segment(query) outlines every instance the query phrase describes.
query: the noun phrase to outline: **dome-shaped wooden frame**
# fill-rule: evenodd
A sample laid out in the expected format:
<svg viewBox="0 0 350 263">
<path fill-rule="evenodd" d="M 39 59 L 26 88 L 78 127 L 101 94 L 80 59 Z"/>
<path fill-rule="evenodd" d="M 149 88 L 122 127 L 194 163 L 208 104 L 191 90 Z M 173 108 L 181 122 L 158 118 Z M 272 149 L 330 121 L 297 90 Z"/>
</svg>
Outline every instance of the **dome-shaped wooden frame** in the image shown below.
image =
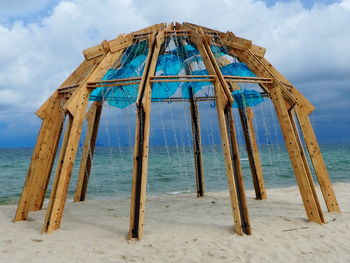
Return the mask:
<svg viewBox="0 0 350 263">
<path fill-rule="evenodd" d="M 44 199 L 65 120 L 68 117 L 63 140 L 42 232 L 50 232 L 60 227 L 69 183 L 78 147 L 84 120 L 86 117 L 88 124 L 74 201 L 83 201 L 85 197 L 102 106 L 102 102 L 93 102 L 87 113 L 89 95 L 95 87 L 125 85 L 125 82 L 139 85 L 137 101 L 137 115 L 130 215 L 129 238 L 141 238 L 143 231 L 148 159 L 152 83 L 172 81 L 209 81 L 213 83 L 221 140 L 226 168 L 234 222 L 234 231 L 239 234 L 251 234 L 250 225 L 239 158 L 239 154 L 232 112 L 233 99 L 231 92 L 237 87 L 236 83 L 246 82 L 259 84 L 274 105 L 307 215 L 308 220 L 322 224 L 324 220 L 300 137 L 303 137 L 328 210 L 340 212 L 338 204 L 308 115 L 314 110 L 314 106 L 285 78 L 264 58 L 265 49 L 255 45 L 250 41 L 236 36 L 230 32 L 225 33 L 189 23 L 162 23 L 126 35 L 122 34 L 110 41 L 104 41 L 100 44 L 83 51 L 85 60 L 64 82 L 40 108 L 36 113 L 42 120 L 42 124 L 14 221 L 25 220 L 29 212 L 42 209 Z M 205 76 L 155 76 L 155 70 L 160 49 L 165 37 L 172 35 L 187 35 L 199 51 L 209 75 Z M 149 51 L 142 77 L 120 80 L 100 81 L 106 72 L 121 55 L 123 51 L 137 39 L 148 39 Z M 253 115 L 251 108 L 239 110 L 246 143 L 257 200 L 266 198 L 258 150 L 256 144 L 252 121 Z M 258 77 L 245 77 L 223 76 L 210 48 L 214 35 Z M 198 113 L 195 99 L 190 98 L 193 136 L 197 187 L 197 196 L 204 196 L 204 182 L 202 164 Z M 297 131 L 300 124 L 301 134 Z"/>
</svg>

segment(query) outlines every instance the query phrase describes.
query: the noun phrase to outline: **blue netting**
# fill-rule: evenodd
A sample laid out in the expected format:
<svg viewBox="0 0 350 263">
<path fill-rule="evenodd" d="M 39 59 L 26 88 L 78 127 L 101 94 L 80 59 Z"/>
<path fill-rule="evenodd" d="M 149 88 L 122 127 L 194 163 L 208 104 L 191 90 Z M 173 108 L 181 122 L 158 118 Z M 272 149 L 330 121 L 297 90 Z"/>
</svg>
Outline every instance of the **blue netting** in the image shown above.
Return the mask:
<svg viewBox="0 0 350 263">
<path fill-rule="evenodd" d="M 232 106 L 232 107 L 237 108 L 252 107 L 257 105 L 264 101 L 264 100 L 260 93 L 254 90 L 242 89 L 238 90 L 236 90 L 232 92 L 232 96 L 234 97 L 234 102 Z"/>
<path fill-rule="evenodd" d="M 143 41 L 129 47 L 125 50 L 121 60 L 119 68 L 112 68 L 107 71 L 101 81 L 108 80 L 121 79 L 133 77 L 137 77 L 141 76 L 143 72 L 148 51 L 148 41 Z M 121 86 L 103 87 L 96 88 L 90 95 L 89 101 L 100 101 L 104 100 L 108 102 L 112 106 L 120 108 L 124 108 L 131 104 L 135 102 L 138 94 L 138 84 L 129 85 L 125 81 L 125 85 Z"/>
<path fill-rule="evenodd" d="M 163 45 L 157 62 L 156 71 L 156 76 L 197 75 L 208 75 L 198 49 L 185 38 L 181 37 L 170 37 Z M 118 67 L 109 69 L 101 80 L 111 80 L 142 76 L 148 51 L 148 41 L 145 40 L 128 47 L 123 54 Z M 123 86 L 99 87 L 92 92 L 90 96 L 90 101 L 100 101 L 105 100 L 112 106 L 120 108 L 124 108 L 132 104 L 136 101 L 138 93 L 138 84 L 129 84 L 125 81 Z M 152 86 L 152 101 L 158 101 L 167 100 L 179 91 L 184 99 L 187 99 L 195 94 L 204 88 L 213 85 L 208 81 L 202 82 L 177 82 L 155 83 Z M 234 57 L 229 55 L 223 46 L 211 45 L 211 49 L 221 70 L 223 75 L 244 76 L 255 76 L 246 65 Z M 264 100 L 259 93 L 253 90 L 239 90 L 232 93 L 235 98 L 234 107 L 255 106 Z"/>
<path fill-rule="evenodd" d="M 183 38 L 177 37 L 178 38 L 173 38 L 168 41 L 167 46 L 163 48 L 165 52 L 159 56 L 156 69 L 156 76 L 186 75 L 208 75 L 208 73 L 204 66 L 203 61 L 197 48 Z M 152 101 L 159 101 L 166 100 L 175 94 L 180 86 L 181 89 L 181 97 L 186 98 L 186 99 L 200 90 L 205 86 L 211 85 L 211 82 L 169 82 L 165 83 L 154 83 L 152 86 Z M 191 88 L 193 92 L 189 92 Z"/>
<path fill-rule="evenodd" d="M 225 48 L 222 46 L 215 45 L 211 45 L 210 47 L 221 70 L 223 75 L 237 76 L 244 77 L 253 77 L 257 76 L 247 67 L 247 65 L 239 61 L 236 57 L 229 55 Z"/>
</svg>

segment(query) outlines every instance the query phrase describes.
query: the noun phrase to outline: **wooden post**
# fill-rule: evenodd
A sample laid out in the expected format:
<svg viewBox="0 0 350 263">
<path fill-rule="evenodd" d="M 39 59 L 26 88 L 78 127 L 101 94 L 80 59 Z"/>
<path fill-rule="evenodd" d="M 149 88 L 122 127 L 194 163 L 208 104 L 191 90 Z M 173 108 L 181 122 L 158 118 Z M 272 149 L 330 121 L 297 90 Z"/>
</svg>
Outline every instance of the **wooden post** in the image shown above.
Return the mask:
<svg viewBox="0 0 350 263">
<path fill-rule="evenodd" d="M 198 106 L 196 102 L 193 97 L 193 92 L 191 87 L 189 90 L 190 96 L 189 98 L 191 115 L 192 125 L 193 144 L 194 160 L 195 167 L 196 183 L 197 197 L 201 197 L 204 196 L 204 175 L 202 155 L 201 135 L 200 132 L 200 119 L 199 115 Z"/>
<path fill-rule="evenodd" d="M 284 100 L 280 86 L 275 84 L 270 86 L 270 96 L 274 105 L 284 138 L 286 145 L 292 164 L 293 168 L 302 198 L 307 215 L 309 221 L 312 221 L 321 224 L 323 216 L 318 209 L 317 202 L 317 198 L 314 194 L 311 187 L 312 181 L 309 180 L 304 162 L 301 155 L 301 150 L 299 146 L 289 114 L 287 110 L 286 104 Z"/>
<path fill-rule="evenodd" d="M 322 156 L 320 148 L 317 141 L 316 136 L 312 127 L 309 117 L 299 104 L 298 106 L 295 107 L 297 118 L 299 122 L 301 130 L 304 136 L 305 143 L 317 178 L 325 201 L 327 208 L 329 212 L 340 212 L 340 209 L 332 186 L 327 169 Z"/>
<path fill-rule="evenodd" d="M 43 112 L 39 115 L 43 120 L 31 161 L 21 197 L 18 204 L 14 222 L 26 219 L 30 211 L 35 211 L 41 209 L 50 176 L 60 137 L 64 118 L 63 110 L 61 108 L 61 97 L 55 92 L 49 99 Z"/>
<path fill-rule="evenodd" d="M 102 102 L 93 102 L 88 112 L 86 117 L 87 121 L 87 130 L 83 150 L 80 166 L 77 184 L 75 192 L 74 202 L 79 202 L 85 200 L 90 173 L 91 172 L 92 160 L 94 153 L 99 123 L 102 111 Z"/>
<path fill-rule="evenodd" d="M 242 177 L 239 159 L 239 155 L 237 142 L 235 138 L 235 132 L 231 110 L 233 99 L 229 88 L 211 51 L 206 41 L 196 34 L 192 32 L 191 37 L 191 41 L 196 44 L 207 70 L 208 70 L 209 74 L 217 76 L 214 84 L 215 98 L 219 123 L 221 140 L 227 174 L 228 188 L 230 193 L 232 213 L 233 213 L 234 225 L 234 231 L 241 236 L 244 233 L 251 234 L 250 224 L 246 202 L 243 181 L 238 177 Z"/>
<path fill-rule="evenodd" d="M 292 109 L 288 111 L 289 113 L 289 118 L 290 118 L 293 129 L 298 145 L 300 153 L 305 169 L 312 193 L 315 198 L 315 201 L 320 217 L 322 223 L 325 223 L 322 211 L 318 200 L 316 191 L 314 185 L 311 173 L 305 153 L 304 148 L 302 144 L 297 126 L 295 120 L 295 113 L 293 109 Z"/>
<path fill-rule="evenodd" d="M 69 123 L 65 137 L 65 144 L 62 145 L 60 155 L 60 161 L 57 167 L 54 184 L 52 190 L 44 224 L 43 227 L 43 232 L 51 232 L 60 227 L 61 222 L 66 199 L 67 192 L 72 172 L 77 151 L 82 128 L 83 121 L 85 117 L 90 92 L 87 88 L 86 82 L 90 82 L 99 81 L 120 55 L 123 50 L 113 53 L 107 52 L 99 64 L 89 75 L 64 106 L 69 115 Z"/>
<path fill-rule="evenodd" d="M 65 135 L 67 136 L 66 145 L 61 149 L 62 155 L 61 165 L 59 165 L 56 171 L 56 182 L 55 189 L 52 190 L 49 204 L 47 212 L 48 217 L 46 218 L 44 226 L 43 231 L 48 233 L 60 227 L 64 207 L 66 199 L 66 196 L 75 158 L 79 143 L 79 139 L 81 134 L 82 126 L 88 100 L 89 92 L 85 87 L 81 87 L 80 102 L 77 106 L 79 111 L 74 115 L 69 115 L 70 125 L 66 128 L 70 131 Z"/>
<path fill-rule="evenodd" d="M 128 238 L 130 239 L 134 238 L 141 239 L 143 234 L 146 193 L 147 178 L 148 158 L 149 145 L 150 125 L 151 96 L 152 92 L 150 79 L 155 73 L 160 48 L 163 41 L 163 36 L 160 32 L 155 41 L 153 38 L 149 41 L 149 50 L 143 74 L 139 88 L 137 102 L 136 130 L 135 139 L 134 158 L 131 199 L 130 212 L 130 222 Z"/>
<path fill-rule="evenodd" d="M 274 80 L 274 84 L 265 86 L 268 90 L 271 99 L 273 103 L 279 120 L 283 135 L 297 181 L 308 219 L 311 221 L 316 222 L 321 224 L 323 216 L 318 209 L 317 200 L 317 196 L 314 195 L 311 185 L 313 182 L 308 179 L 307 169 L 302 158 L 299 145 L 291 122 L 287 107 L 288 104 L 286 99 L 291 100 L 290 99 L 294 100 L 294 104 L 298 102 L 302 104 L 310 111 L 314 109 L 313 105 L 294 89 L 293 88 L 288 90 L 284 87 L 282 83 L 281 75 L 276 73 L 277 72 L 270 64 L 269 66 L 265 59 L 258 59 L 247 47 L 243 51 L 233 48 L 238 58 L 242 61 L 259 77 L 272 77 Z"/>
<path fill-rule="evenodd" d="M 232 104 L 227 104 L 224 110 L 226 124 L 229 135 L 229 141 L 231 148 L 231 156 L 233 167 L 233 172 L 235 183 L 240 214 L 242 222 L 242 229 L 244 233 L 250 235 L 252 234 L 251 229 L 250 222 L 246 200 L 244 184 L 243 175 L 240 162 L 239 151 L 236 132 L 234 122 L 232 111 Z"/>
<path fill-rule="evenodd" d="M 266 193 L 263 176 L 262 170 L 256 138 L 254 130 L 253 121 L 253 110 L 249 107 L 242 108 L 244 109 L 239 108 L 239 113 L 244 135 L 250 166 L 255 191 L 256 199 L 261 200 L 266 198 Z"/>
</svg>

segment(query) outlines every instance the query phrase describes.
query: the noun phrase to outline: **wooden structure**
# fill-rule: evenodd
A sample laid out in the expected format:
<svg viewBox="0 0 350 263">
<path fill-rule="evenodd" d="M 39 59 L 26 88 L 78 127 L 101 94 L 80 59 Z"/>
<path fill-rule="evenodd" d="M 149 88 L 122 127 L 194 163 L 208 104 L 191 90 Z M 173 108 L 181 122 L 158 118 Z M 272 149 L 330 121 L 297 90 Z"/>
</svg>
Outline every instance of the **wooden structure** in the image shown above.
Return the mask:
<svg viewBox="0 0 350 263">
<path fill-rule="evenodd" d="M 255 45 L 250 41 L 236 36 L 230 32 L 225 33 L 189 23 L 162 23 L 128 34 L 122 34 L 110 41 L 106 41 L 83 52 L 85 59 L 81 64 L 64 82 L 40 108 L 36 113 L 42 120 L 42 124 L 32 158 L 14 221 L 25 220 L 29 212 L 42 209 L 45 195 L 63 129 L 65 130 L 61 145 L 49 202 L 43 227 L 43 232 L 50 232 L 60 227 L 68 188 L 85 118 L 87 122 L 87 129 L 74 200 L 82 202 L 85 198 L 103 102 L 94 101 L 87 112 L 89 95 L 95 88 L 105 86 L 121 86 L 126 84 L 138 84 L 136 129 L 132 183 L 129 237 L 140 239 L 143 234 L 150 128 L 150 119 L 152 96 L 152 84 L 159 82 L 189 82 L 210 81 L 214 86 L 216 106 L 233 215 L 234 231 L 239 234 L 251 234 L 251 229 L 246 200 L 235 127 L 232 111 L 233 96 L 231 92 L 238 88 L 237 83 L 256 83 L 262 88 L 267 97 L 271 99 L 277 115 L 307 215 L 309 221 L 323 224 L 324 220 L 301 139 L 303 138 L 329 212 L 340 212 L 338 204 L 308 115 L 314 110 L 314 106 L 264 58 L 265 49 Z M 162 44 L 167 36 L 187 36 L 199 51 L 209 75 L 155 76 L 158 57 Z M 142 76 L 125 79 L 117 79 L 106 81 L 101 81 L 107 70 L 115 65 L 125 49 L 141 38 L 147 40 L 149 48 Z M 253 123 L 253 109 L 248 107 L 239 111 L 257 199 L 266 199 L 266 193 Z M 204 196 L 204 176 L 201 145 L 199 116 L 197 106 L 201 98 L 190 95 L 189 100 L 192 122 L 195 171 L 198 196 Z M 244 77 L 223 75 L 210 47 L 211 44 L 218 44 L 218 40 L 234 56 L 247 65 L 257 77 Z"/>
</svg>

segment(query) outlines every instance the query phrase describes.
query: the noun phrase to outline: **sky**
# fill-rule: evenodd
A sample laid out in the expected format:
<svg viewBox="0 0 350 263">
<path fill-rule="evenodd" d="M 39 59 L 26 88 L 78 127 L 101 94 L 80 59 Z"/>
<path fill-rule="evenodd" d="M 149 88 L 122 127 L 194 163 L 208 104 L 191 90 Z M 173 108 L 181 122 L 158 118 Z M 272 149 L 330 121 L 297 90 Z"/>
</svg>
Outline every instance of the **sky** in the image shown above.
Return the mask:
<svg viewBox="0 0 350 263">
<path fill-rule="evenodd" d="M 302 1 L 252 0 L 179 0 L 175 1 L 153 0 L 144 1 L 138 0 L 72 0 L 68 1 L 24 0 L 0 0 L 0 147 L 33 147 L 41 122 L 33 113 L 80 63 L 83 59 L 82 50 L 97 44 L 105 39 L 111 40 L 121 33 L 128 33 L 156 23 L 173 21 L 194 23 L 224 31 L 232 31 L 237 35 L 251 40 L 267 49 L 265 57 L 297 87 L 317 108 L 311 117 L 320 142 L 350 142 L 350 54 L 349 50 L 350 36 L 350 0 L 306 0 Z"/>
</svg>

